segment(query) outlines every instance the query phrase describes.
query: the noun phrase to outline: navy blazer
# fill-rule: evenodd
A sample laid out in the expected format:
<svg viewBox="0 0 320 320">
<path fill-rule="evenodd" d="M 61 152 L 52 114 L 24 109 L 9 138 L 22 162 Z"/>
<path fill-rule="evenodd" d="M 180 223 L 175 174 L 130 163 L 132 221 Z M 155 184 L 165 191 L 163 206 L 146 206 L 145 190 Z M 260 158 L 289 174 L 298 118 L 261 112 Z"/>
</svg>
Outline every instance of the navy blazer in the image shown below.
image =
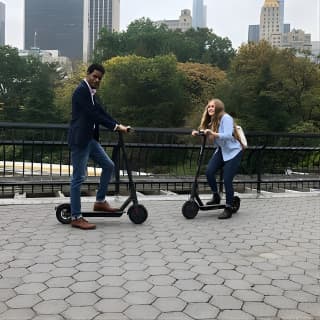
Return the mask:
<svg viewBox="0 0 320 320">
<path fill-rule="evenodd" d="M 113 131 L 117 123 L 107 112 L 106 113 L 95 97 L 93 97 L 94 103 L 92 102 L 91 93 L 86 83 L 83 79 L 72 95 L 72 115 L 68 135 L 68 143 L 69 147 L 75 146 L 84 147 L 89 143 L 91 139 L 99 140 L 99 126 L 100 124 Z"/>
</svg>

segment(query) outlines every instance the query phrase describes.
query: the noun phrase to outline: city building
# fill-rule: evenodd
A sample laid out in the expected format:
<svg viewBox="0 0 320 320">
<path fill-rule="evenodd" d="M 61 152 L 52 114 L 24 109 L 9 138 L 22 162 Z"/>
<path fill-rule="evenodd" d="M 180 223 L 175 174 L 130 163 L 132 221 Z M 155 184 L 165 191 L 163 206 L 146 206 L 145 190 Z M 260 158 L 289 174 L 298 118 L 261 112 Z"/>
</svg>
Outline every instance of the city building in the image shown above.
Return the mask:
<svg viewBox="0 0 320 320">
<path fill-rule="evenodd" d="M 311 43 L 312 47 L 311 51 L 312 55 L 317 56 L 319 56 L 320 54 L 320 41 L 312 41 Z"/>
<path fill-rule="evenodd" d="M 260 19 L 260 28 L 259 39 L 268 41 L 272 46 L 280 47 L 281 45 L 282 34 L 280 30 L 280 6 L 278 0 L 265 0 L 264 4 L 261 10 Z"/>
<path fill-rule="evenodd" d="M 279 6 L 279 19 L 280 17 L 279 25 L 280 33 L 284 33 L 284 0 L 278 0 Z"/>
<path fill-rule="evenodd" d="M 37 47 L 43 50 L 58 50 L 62 56 L 66 56 L 73 60 L 82 60 L 87 62 L 95 46 L 100 30 L 104 27 L 111 31 L 118 31 L 120 22 L 120 0 L 25 0 L 25 27 L 24 48 L 27 50 L 33 47 Z"/>
<path fill-rule="evenodd" d="M 185 9 L 181 11 L 181 14 L 178 20 L 164 20 L 156 21 L 155 24 L 159 26 L 162 24 L 164 24 L 171 30 L 176 30 L 178 29 L 184 32 L 189 29 L 192 28 L 192 21 L 191 12 L 189 9 Z"/>
<path fill-rule="evenodd" d="M 5 45 L 5 4 L 2 2 L 0 2 L 0 46 Z"/>
<path fill-rule="evenodd" d="M 203 0 L 193 0 L 192 22 L 192 26 L 194 29 L 201 28 L 206 28 L 207 26 L 207 9 L 205 5 L 204 4 Z"/>
<path fill-rule="evenodd" d="M 99 34 L 102 28 L 105 28 L 111 32 L 118 32 L 120 29 L 120 0 L 84 0 L 84 37 L 83 44 L 84 42 L 83 53 L 83 60 L 87 62 L 89 58 L 95 47 L 95 44 L 99 36 Z"/>
<path fill-rule="evenodd" d="M 59 50 L 62 56 L 66 56 L 74 60 L 82 60 L 83 44 L 83 9 L 84 11 L 83 1 L 75 0 L 25 0 L 25 28 L 24 47 L 27 51 L 32 47 L 37 47 L 43 50 Z"/>
<path fill-rule="evenodd" d="M 258 43 L 259 41 L 260 25 L 249 25 L 248 34 L 248 42 L 251 43 Z"/>
<path fill-rule="evenodd" d="M 57 71 L 65 78 L 71 75 L 73 69 L 72 66 L 72 62 L 69 58 L 64 56 L 60 56 L 58 50 L 41 50 L 37 47 L 33 47 L 28 50 L 19 50 L 19 57 L 35 56 L 39 58 L 42 63 L 49 63 L 47 64 L 55 63 L 59 66 L 57 66 Z"/>
<path fill-rule="evenodd" d="M 291 31 L 291 27 L 290 24 L 286 23 L 285 22 L 283 29 L 283 33 L 287 33 Z"/>
<path fill-rule="evenodd" d="M 282 43 L 281 47 L 286 48 L 291 48 L 301 52 L 304 51 L 308 51 L 311 53 L 312 51 L 311 34 L 307 34 L 302 30 L 293 29 L 292 31 L 282 35 Z"/>
</svg>

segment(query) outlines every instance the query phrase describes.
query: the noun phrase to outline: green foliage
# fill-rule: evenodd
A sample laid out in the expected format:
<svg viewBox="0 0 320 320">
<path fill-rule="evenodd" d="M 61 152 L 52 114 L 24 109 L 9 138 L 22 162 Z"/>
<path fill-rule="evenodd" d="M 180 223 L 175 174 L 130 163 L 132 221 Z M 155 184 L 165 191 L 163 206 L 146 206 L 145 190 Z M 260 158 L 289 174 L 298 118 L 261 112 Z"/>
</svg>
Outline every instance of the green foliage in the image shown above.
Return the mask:
<svg viewBox="0 0 320 320">
<path fill-rule="evenodd" d="M 174 127 L 183 126 L 185 116 L 189 111 L 189 103 L 184 91 L 185 78 L 182 73 L 177 70 L 177 64 L 174 56 L 160 56 L 153 58 L 146 58 L 135 56 L 113 58 L 105 63 L 106 73 L 101 88 L 101 98 L 108 106 L 108 110 L 116 119 L 133 126 L 162 127 Z"/>
<path fill-rule="evenodd" d="M 226 69 L 229 65 L 231 60 L 235 54 L 231 41 L 227 38 L 221 38 L 208 29 L 204 28 L 195 30 L 191 29 L 185 32 L 178 30 L 173 31 L 168 29 L 165 25 L 158 26 L 149 19 L 142 18 L 131 23 L 126 32 L 118 33 L 111 33 L 104 29 L 97 42 L 93 60 L 101 62 L 116 56 L 135 55 L 152 58 L 158 55 L 163 55 L 174 54 L 179 62 L 185 62 L 190 61 L 215 65 L 222 69 Z"/>
<path fill-rule="evenodd" d="M 1 106 L 0 119 L 3 121 L 47 122 L 58 122 L 59 115 L 53 104 L 54 87 L 57 76 L 54 65 L 50 65 L 41 63 L 38 58 L 31 56 L 24 58 L 19 57 L 17 49 L 5 45 L 0 48 L 0 100 Z"/>
<path fill-rule="evenodd" d="M 313 120 L 320 121 L 320 107 L 319 95 L 320 85 L 320 72 L 316 65 L 305 58 L 300 58 L 295 56 L 293 51 L 274 48 L 264 41 L 257 44 L 250 44 L 242 46 L 233 61 L 226 80 L 218 86 L 217 91 L 220 97 L 225 101 L 228 111 L 240 119 L 246 130 L 265 131 L 286 131 L 295 124 L 304 121 Z"/>
</svg>

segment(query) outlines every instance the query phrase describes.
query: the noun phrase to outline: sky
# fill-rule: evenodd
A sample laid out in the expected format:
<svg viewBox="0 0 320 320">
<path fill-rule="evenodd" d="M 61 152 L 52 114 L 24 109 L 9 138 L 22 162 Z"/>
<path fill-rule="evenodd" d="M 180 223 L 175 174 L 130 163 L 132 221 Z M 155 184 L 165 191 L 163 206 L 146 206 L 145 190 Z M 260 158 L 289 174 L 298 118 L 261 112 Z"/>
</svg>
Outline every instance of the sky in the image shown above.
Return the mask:
<svg viewBox="0 0 320 320">
<path fill-rule="evenodd" d="M 228 37 L 232 42 L 233 47 L 236 48 L 247 41 L 248 27 L 249 24 L 259 24 L 261 7 L 263 6 L 264 0 L 203 0 L 207 7 L 207 26 L 220 37 Z M 121 5 L 120 20 L 120 29 L 125 31 L 130 22 L 142 17 L 147 17 L 153 20 L 160 20 L 165 19 L 169 20 L 178 18 L 182 9 L 192 9 L 192 0 L 120 0 Z M 320 41 L 320 0 L 285 0 L 285 14 L 284 23 L 291 23 L 291 28 L 302 29 L 307 33 L 311 33 L 311 41 Z M 6 44 L 23 49 L 23 12 L 24 0 L 0 0 L 6 4 Z"/>
</svg>

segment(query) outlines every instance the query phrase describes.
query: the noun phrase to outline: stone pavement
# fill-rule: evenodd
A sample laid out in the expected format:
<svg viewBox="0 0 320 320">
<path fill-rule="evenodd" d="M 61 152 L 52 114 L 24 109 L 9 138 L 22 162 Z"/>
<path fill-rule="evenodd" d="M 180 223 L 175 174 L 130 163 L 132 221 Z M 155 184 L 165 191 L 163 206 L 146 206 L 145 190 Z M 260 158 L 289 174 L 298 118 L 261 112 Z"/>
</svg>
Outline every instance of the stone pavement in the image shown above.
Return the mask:
<svg viewBox="0 0 320 320">
<path fill-rule="evenodd" d="M 177 320 L 200 319 L 238 320 L 247 319 L 284 319 L 293 320 L 320 319 L 319 259 L 320 255 L 320 193 L 312 195 L 274 196 L 256 198 L 248 197 L 242 199 L 240 211 L 229 220 L 221 221 L 216 218 L 220 211 L 200 212 L 194 220 L 186 220 L 181 213 L 181 207 L 186 197 L 140 198 L 150 214 L 144 225 L 134 225 L 125 214 L 119 219 L 94 218 L 89 220 L 97 223 L 97 230 L 83 231 L 59 223 L 55 217 L 54 206 L 57 199 L 46 200 L 30 199 L 0 200 L 0 319 L 73 320 L 125 320 Z M 84 207 L 89 209 L 92 199 L 84 199 Z"/>
</svg>

